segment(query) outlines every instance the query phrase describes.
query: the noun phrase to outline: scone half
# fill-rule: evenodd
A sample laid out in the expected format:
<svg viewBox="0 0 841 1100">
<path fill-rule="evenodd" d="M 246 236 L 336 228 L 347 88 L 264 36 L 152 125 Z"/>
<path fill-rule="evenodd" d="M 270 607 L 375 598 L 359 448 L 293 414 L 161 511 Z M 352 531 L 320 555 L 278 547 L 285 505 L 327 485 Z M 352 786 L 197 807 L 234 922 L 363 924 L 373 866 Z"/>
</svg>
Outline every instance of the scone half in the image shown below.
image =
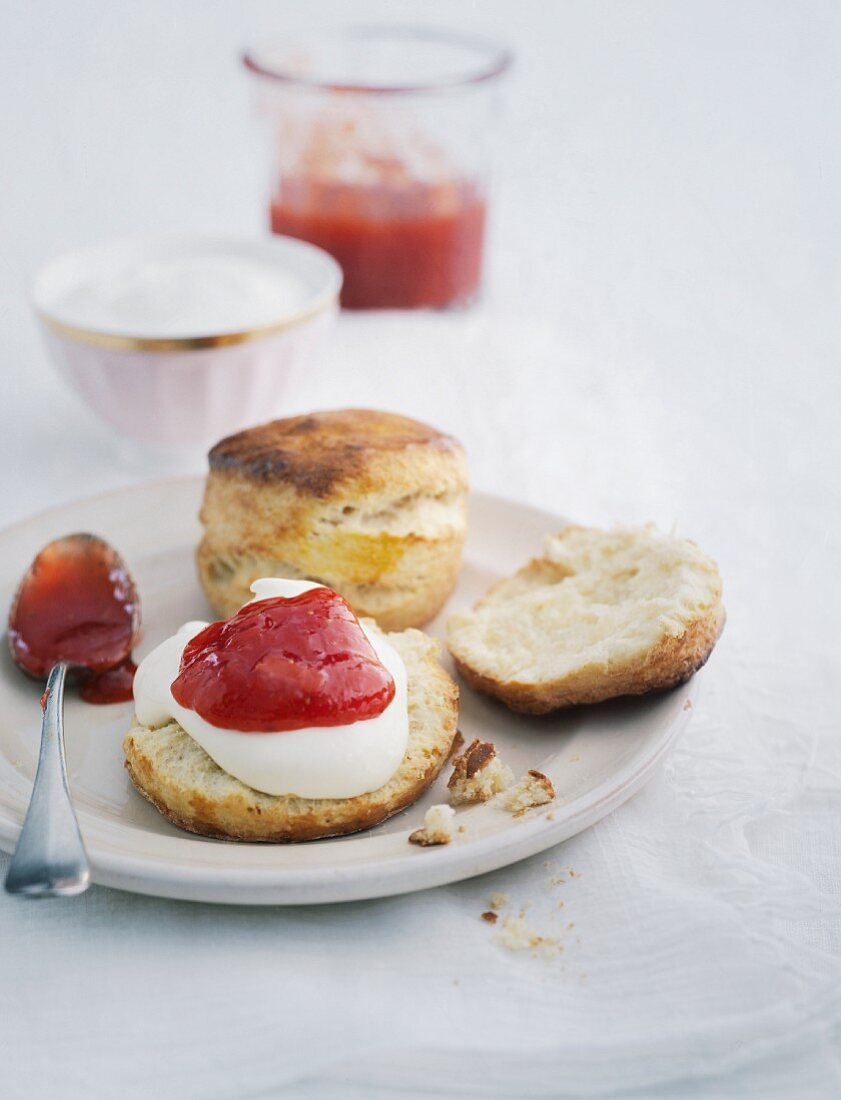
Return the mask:
<svg viewBox="0 0 841 1100">
<path fill-rule="evenodd" d="M 514 711 L 541 715 L 571 705 L 596 703 L 617 697 L 664 691 L 686 680 L 707 661 L 724 625 L 721 578 L 716 564 L 692 542 L 661 533 L 650 527 L 605 531 L 574 526 L 547 538 L 543 557 L 532 561 L 512 576 L 496 583 L 471 611 L 453 616 L 448 623 L 447 645 L 464 680 L 475 689 L 500 699 Z"/>
<path fill-rule="evenodd" d="M 396 772 L 386 784 L 371 793 L 344 799 L 306 799 L 291 795 L 278 796 L 258 792 L 221 769 L 176 721 L 155 730 L 135 723 L 124 739 L 125 766 L 136 789 L 170 821 L 188 831 L 215 838 L 254 842 L 295 842 L 345 834 L 371 828 L 416 800 L 437 776 L 449 754 L 456 732 L 458 709 L 458 687 L 438 662 L 438 642 L 414 629 L 386 635 L 405 663 L 408 681 L 409 735 L 407 750 Z"/>
</svg>

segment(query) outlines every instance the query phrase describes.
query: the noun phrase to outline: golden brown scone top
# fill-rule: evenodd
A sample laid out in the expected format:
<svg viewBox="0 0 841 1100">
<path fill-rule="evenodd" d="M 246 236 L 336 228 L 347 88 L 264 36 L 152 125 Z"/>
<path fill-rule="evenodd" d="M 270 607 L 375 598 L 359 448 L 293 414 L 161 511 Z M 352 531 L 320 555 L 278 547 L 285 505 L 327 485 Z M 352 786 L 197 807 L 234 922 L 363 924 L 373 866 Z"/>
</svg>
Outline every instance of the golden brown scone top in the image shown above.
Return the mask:
<svg viewBox="0 0 841 1100">
<path fill-rule="evenodd" d="M 398 453 L 414 447 L 425 447 L 446 452 L 461 452 L 461 447 L 456 440 L 423 423 L 392 413 L 362 408 L 319 412 L 278 420 L 239 432 L 220 441 L 209 453 L 210 470 L 238 473 L 263 482 L 277 482 L 293 486 L 299 492 L 315 496 L 328 496 L 337 484 L 361 474 L 375 456 Z"/>
</svg>

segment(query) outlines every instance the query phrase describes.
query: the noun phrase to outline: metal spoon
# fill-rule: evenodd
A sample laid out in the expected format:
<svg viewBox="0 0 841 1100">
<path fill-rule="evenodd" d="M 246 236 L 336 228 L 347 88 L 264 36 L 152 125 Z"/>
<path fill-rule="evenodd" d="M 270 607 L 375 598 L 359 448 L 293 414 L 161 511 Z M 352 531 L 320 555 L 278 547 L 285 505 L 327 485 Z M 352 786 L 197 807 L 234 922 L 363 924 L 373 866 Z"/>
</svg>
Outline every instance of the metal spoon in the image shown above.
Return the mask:
<svg viewBox="0 0 841 1100">
<path fill-rule="evenodd" d="M 90 867 L 69 794 L 64 749 L 63 714 L 64 686 L 69 669 L 100 671 L 116 666 L 128 657 L 139 630 L 139 606 L 133 582 L 117 552 L 101 539 L 81 533 L 50 543 L 35 559 L 18 588 L 9 617 L 9 640 L 13 659 L 27 674 L 41 678 L 49 667 L 44 695 L 40 753 L 31 799 L 4 885 L 7 893 L 43 897 L 76 895 L 86 890 L 90 882 Z"/>
</svg>

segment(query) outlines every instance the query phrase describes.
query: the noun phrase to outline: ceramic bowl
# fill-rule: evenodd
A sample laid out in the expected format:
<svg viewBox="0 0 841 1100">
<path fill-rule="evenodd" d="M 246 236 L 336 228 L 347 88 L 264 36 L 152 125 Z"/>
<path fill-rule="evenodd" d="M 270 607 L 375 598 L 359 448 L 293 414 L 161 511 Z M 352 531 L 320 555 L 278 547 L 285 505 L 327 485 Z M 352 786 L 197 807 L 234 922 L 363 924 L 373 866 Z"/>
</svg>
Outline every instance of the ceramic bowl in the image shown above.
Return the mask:
<svg viewBox="0 0 841 1100">
<path fill-rule="evenodd" d="M 293 373 L 311 362 L 337 314 L 342 277 L 340 266 L 324 251 L 304 242 L 280 236 L 256 238 L 166 237 L 120 239 L 53 258 L 38 274 L 33 291 L 34 306 L 51 356 L 59 370 L 88 405 L 123 436 L 146 443 L 170 445 L 207 445 L 230 433 L 282 413 Z M 191 262 L 204 256 L 224 265 L 226 256 L 270 267 L 295 288 L 294 294 L 278 296 L 276 317 L 263 310 L 260 325 L 238 325 L 228 310 L 221 326 L 206 325 L 204 331 L 177 328 L 177 319 L 157 335 L 146 326 L 80 322 L 78 311 L 69 305 L 78 289 L 92 284 L 106 286 L 123 272 L 174 259 Z"/>
</svg>

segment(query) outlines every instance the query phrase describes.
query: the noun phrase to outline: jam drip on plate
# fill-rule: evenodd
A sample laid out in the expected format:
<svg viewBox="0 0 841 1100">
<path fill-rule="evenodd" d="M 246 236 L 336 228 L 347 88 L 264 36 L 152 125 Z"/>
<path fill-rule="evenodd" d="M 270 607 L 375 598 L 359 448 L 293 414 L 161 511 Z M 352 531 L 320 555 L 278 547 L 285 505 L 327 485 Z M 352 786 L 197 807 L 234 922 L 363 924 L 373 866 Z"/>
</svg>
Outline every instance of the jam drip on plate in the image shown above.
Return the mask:
<svg viewBox="0 0 841 1100">
<path fill-rule="evenodd" d="M 395 694 L 394 680 L 382 663 L 344 598 L 328 588 L 315 588 L 291 598 L 275 597 L 247 604 L 230 619 L 211 624 L 188 643 L 182 657 L 179 674 L 170 688 L 175 701 L 215 727 L 255 733 L 287 731 L 310 727 L 344 725 L 378 716 L 389 705 Z"/>
<path fill-rule="evenodd" d="M 133 683 L 137 665 L 129 657 L 114 668 L 91 674 L 82 679 L 79 690 L 80 697 L 86 702 L 96 704 L 107 704 L 130 701 L 133 697 Z"/>
</svg>

